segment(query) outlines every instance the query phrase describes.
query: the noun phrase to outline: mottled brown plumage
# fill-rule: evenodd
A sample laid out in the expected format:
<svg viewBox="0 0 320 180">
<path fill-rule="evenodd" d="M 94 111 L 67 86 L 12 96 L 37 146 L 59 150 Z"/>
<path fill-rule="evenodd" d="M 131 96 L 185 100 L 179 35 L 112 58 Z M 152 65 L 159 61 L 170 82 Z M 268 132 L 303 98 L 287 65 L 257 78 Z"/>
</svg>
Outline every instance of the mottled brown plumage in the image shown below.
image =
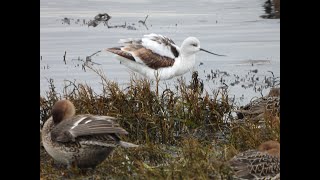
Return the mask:
<svg viewBox="0 0 320 180">
<path fill-rule="evenodd" d="M 237 155 L 230 159 L 228 163 L 234 173 L 234 179 L 280 179 L 280 144 L 275 141 L 268 141 L 263 143 L 259 146 L 258 150 L 248 150 Z"/>
<path fill-rule="evenodd" d="M 242 107 L 238 110 L 236 110 L 238 118 L 240 119 L 247 118 L 255 120 L 260 120 L 264 118 L 265 116 L 280 117 L 280 88 L 272 88 L 269 93 L 268 96 L 257 99 Z"/>
</svg>

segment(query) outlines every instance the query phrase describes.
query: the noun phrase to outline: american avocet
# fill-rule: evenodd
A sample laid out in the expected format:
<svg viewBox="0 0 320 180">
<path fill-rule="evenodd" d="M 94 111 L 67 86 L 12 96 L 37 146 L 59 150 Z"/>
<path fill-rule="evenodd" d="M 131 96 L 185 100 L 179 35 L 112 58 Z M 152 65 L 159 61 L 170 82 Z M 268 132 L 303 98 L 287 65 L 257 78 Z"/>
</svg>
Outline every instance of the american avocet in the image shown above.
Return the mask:
<svg viewBox="0 0 320 180">
<path fill-rule="evenodd" d="M 116 54 L 117 59 L 123 64 L 132 70 L 141 74 L 151 79 L 156 79 L 161 80 L 170 79 L 176 76 L 182 75 L 189 71 L 194 67 L 195 63 L 195 53 L 202 51 L 215 55 L 220 56 L 225 56 L 210 52 L 204 49 L 200 48 L 200 42 L 197 38 L 193 37 L 189 37 L 183 41 L 181 47 L 178 47 L 172 40 L 165 36 L 151 33 L 153 34 L 146 35 L 142 38 L 138 39 L 120 39 L 120 43 L 124 43 L 124 46 L 109 48 L 105 50 Z"/>
<path fill-rule="evenodd" d="M 259 146 L 258 150 L 248 150 L 237 155 L 227 162 L 234 172 L 234 178 L 241 179 L 280 179 L 280 144 L 276 141 L 266 141 Z"/>
<path fill-rule="evenodd" d="M 104 160 L 114 149 L 118 145 L 126 148 L 131 147 L 137 147 L 137 145 L 122 141 L 118 135 L 119 134 L 129 134 L 126 130 L 121 127 L 114 121 L 117 119 L 109 116 L 100 116 L 87 114 L 79 115 L 75 115 L 75 109 L 73 104 L 67 100 L 61 100 L 56 102 L 52 109 L 52 115 L 45 123 L 42 130 L 42 140 L 44 148 L 53 159 L 62 164 L 68 165 L 68 167 L 75 166 L 81 168 L 93 168 Z"/>
</svg>

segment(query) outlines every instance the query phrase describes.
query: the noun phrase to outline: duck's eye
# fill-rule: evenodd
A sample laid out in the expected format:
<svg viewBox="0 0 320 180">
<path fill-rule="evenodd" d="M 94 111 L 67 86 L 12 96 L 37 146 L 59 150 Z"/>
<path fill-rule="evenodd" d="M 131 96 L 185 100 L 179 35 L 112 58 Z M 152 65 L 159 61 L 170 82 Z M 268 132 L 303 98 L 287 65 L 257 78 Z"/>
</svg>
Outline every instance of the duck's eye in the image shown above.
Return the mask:
<svg viewBox="0 0 320 180">
<path fill-rule="evenodd" d="M 193 46 L 197 47 L 197 44 L 190 44 Z"/>
</svg>

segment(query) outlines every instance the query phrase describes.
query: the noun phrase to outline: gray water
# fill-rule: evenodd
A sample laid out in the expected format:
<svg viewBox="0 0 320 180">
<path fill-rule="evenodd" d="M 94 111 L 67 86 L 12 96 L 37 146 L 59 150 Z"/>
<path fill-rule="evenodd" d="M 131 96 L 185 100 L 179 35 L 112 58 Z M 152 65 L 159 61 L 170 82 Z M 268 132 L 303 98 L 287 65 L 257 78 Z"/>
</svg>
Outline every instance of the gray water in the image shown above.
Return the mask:
<svg viewBox="0 0 320 180">
<path fill-rule="evenodd" d="M 214 90 L 224 85 L 217 78 L 205 82 L 206 76 L 212 71 L 224 71 L 231 76 L 224 76 L 225 84 L 229 85 L 229 93 L 234 95 L 240 104 L 248 103 L 252 97 L 261 96 L 260 92 L 254 90 L 254 86 L 250 86 L 250 80 L 245 80 L 232 86 L 231 83 L 235 81 L 234 75 L 244 79 L 250 79 L 254 74 L 254 79 L 258 78 L 255 86 L 266 86 L 262 80 L 273 72 L 274 76 L 280 78 L 280 19 L 264 19 L 260 17 L 264 12 L 263 6 L 264 0 L 220 0 L 178 1 L 165 0 L 161 1 L 149 0 L 128 1 L 96 0 L 81 1 L 75 0 L 64 1 L 60 0 L 40 0 L 40 55 L 42 59 L 40 63 L 40 82 L 42 96 L 48 89 L 48 79 L 54 79 L 57 90 L 61 92 L 67 80 L 90 84 L 97 92 L 101 92 L 100 78 L 94 73 L 88 69 L 84 71 L 78 58 L 83 59 L 99 50 L 120 45 L 117 42 L 122 38 L 138 38 L 150 33 L 157 33 L 170 37 L 179 46 L 187 36 L 195 36 L 200 40 L 202 48 L 220 54 L 226 54 L 226 57 L 215 56 L 202 52 L 197 53 L 196 57 L 197 61 L 195 68 L 199 73 L 199 77 L 204 80 L 205 88 L 208 92 Z M 95 68 L 102 69 L 108 79 L 116 81 L 125 86 L 130 80 L 131 71 L 117 61 L 112 53 L 101 53 L 92 57 L 93 61 L 102 65 L 94 65 Z M 108 28 L 102 24 L 94 27 L 83 24 L 83 18 L 87 22 L 99 13 L 107 13 L 112 17 L 109 21 L 110 26 L 127 24 L 137 29 L 131 31 L 127 28 Z M 159 84 L 163 87 L 163 83 L 172 84 L 176 83 L 176 78 Z M 71 18 L 70 25 L 62 22 L 64 17 Z M 144 20 L 147 15 L 146 27 L 137 21 Z M 184 75 L 187 81 L 191 79 L 191 72 Z M 262 91 L 263 96 L 268 93 L 268 88 Z M 63 57 L 66 50 L 66 65 L 63 61 Z M 257 69 L 257 74 L 251 71 Z M 76 23 L 77 19 L 81 21 Z"/>
</svg>

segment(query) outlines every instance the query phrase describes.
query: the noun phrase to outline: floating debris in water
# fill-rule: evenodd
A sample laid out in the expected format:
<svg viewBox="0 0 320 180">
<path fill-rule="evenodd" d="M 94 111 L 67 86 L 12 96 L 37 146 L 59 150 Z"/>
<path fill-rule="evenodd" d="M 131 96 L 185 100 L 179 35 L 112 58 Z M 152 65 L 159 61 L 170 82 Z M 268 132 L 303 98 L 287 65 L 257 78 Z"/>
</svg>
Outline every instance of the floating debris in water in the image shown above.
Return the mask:
<svg viewBox="0 0 320 180">
<path fill-rule="evenodd" d="M 127 26 L 127 29 L 130 30 L 138 30 L 133 26 L 129 26 L 131 25 Z"/>
<path fill-rule="evenodd" d="M 63 57 L 63 60 L 66 65 L 66 50 Z"/>
<path fill-rule="evenodd" d="M 144 21 L 140 20 L 137 22 L 140 23 L 145 26 L 148 31 L 148 28 L 146 24 L 146 21 L 148 17 L 148 15 L 147 15 Z"/>
<path fill-rule="evenodd" d="M 85 60 L 79 57 L 76 59 L 72 59 L 73 62 L 75 60 L 83 62 L 82 66 L 82 70 L 84 70 L 86 72 L 85 66 L 89 65 L 90 62 L 90 65 L 102 65 L 98 63 L 92 61 L 91 57 L 99 53 L 100 52 L 102 51 L 98 51 L 89 56 L 86 56 Z M 77 64 L 77 67 L 79 67 L 79 64 Z"/>
<path fill-rule="evenodd" d="M 125 21 L 123 25 L 109 25 L 109 20 L 113 17 L 106 13 L 99 13 L 92 19 L 87 21 L 84 19 L 82 19 L 82 24 L 80 23 L 81 19 L 77 18 L 79 19 L 74 20 L 74 24 L 79 24 L 80 26 L 87 25 L 89 26 L 87 27 L 93 26 L 91 27 L 96 27 L 100 24 L 103 23 L 104 26 L 107 26 L 107 28 L 125 28 L 129 30 L 137 30 L 136 23 L 131 23 L 131 25 L 127 25 L 127 24 Z M 72 23 L 73 19 L 71 18 L 66 17 L 58 20 L 62 21 L 62 24 L 66 24 L 69 25 Z M 144 20 L 145 21 L 140 20 L 139 19 L 138 24 L 142 24 L 147 30 L 149 30 L 147 25 L 146 22 L 147 19 L 149 15 L 148 14 Z M 176 25 L 177 27 L 177 24 Z"/>
<path fill-rule="evenodd" d="M 99 14 L 94 17 L 95 20 L 100 21 L 109 21 L 107 20 L 111 19 L 111 15 L 110 17 L 107 13 L 102 13 L 104 14 Z"/>
<path fill-rule="evenodd" d="M 88 23 L 88 27 L 91 26 L 95 27 L 99 25 L 100 23 L 100 21 L 90 20 Z"/>
<path fill-rule="evenodd" d="M 88 24 L 88 28 L 90 26 L 96 27 L 97 26 L 102 22 L 107 25 L 109 19 L 110 21 L 111 17 L 112 16 L 110 16 L 106 13 L 100 14 L 100 13 L 94 17 L 94 20 L 90 20 Z"/>
<path fill-rule="evenodd" d="M 70 21 L 71 19 L 66 17 L 62 19 L 62 24 L 66 24 L 70 25 Z"/>
</svg>

